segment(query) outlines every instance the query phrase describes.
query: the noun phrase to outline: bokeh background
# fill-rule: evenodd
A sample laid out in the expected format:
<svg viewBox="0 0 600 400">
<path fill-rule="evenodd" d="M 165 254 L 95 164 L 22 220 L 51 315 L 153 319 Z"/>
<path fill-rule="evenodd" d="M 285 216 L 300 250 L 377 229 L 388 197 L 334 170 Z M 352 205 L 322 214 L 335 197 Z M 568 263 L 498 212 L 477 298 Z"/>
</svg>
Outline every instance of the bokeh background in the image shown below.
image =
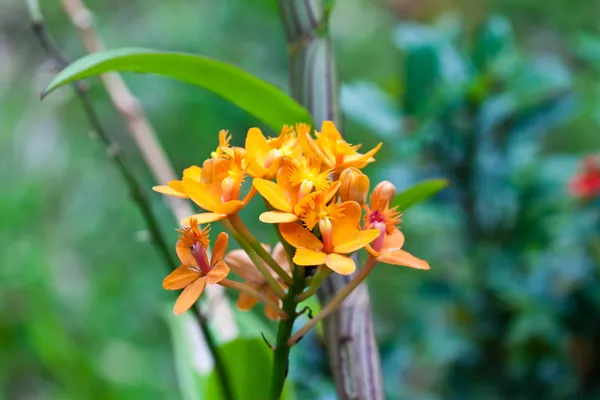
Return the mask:
<svg viewBox="0 0 600 400">
<path fill-rule="evenodd" d="M 524 0 L 451 1 L 439 0 L 339 0 L 333 10 L 330 29 L 341 79 L 341 103 L 345 118 L 344 133 L 350 142 L 362 142 L 367 148 L 381 140 L 385 146 L 369 170 L 372 180 L 389 179 L 401 190 L 425 178 L 448 178 L 452 185 L 429 201 L 410 208 L 403 216 L 408 251 L 429 261 L 433 269 L 426 273 L 381 265 L 369 279 L 388 399 L 600 399 L 600 291 L 598 285 L 598 204 L 573 197 L 566 186 L 583 156 L 595 153 L 600 145 L 600 43 L 599 2 Z M 24 1 L 0 1 L 0 399 L 185 399 L 176 370 L 177 337 L 169 313 L 175 295 L 160 288 L 167 268 L 148 239 L 143 219 L 99 142 L 91 140 L 87 121 L 72 90 L 64 88 L 40 103 L 39 92 L 56 72 L 30 29 Z M 90 0 L 87 4 L 108 47 L 137 46 L 192 52 L 231 62 L 283 88 L 288 89 L 288 57 L 277 7 L 274 0 L 202 0 L 142 1 Z M 144 108 L 177 170 L 202 161 L 217 144 L 217 130 L 227 127 L 240 145 L 248 128 L 261 123 L 209 92 L 161 77 L 126 74 L 126 80 Z M 334 399 L 335 393 L 319 336 L 314 334 L 302 342 L 293 359 L 291 379 L 296 398 Z M 127 158 L 147 188 L 153 184 L 98 80 L 89 80 L 92 97 L 110 133 L 122 141 Z M 70 60 L 85 54 L 79 39 L 58 2 L 42 2 L 47 27 Z M 176 241 L 175 225 L 159 195 L 150 194 L 160 226 Z M 273 243 L 274 235 L 256 220 L 261 206 L 256 202 L 243 214 L 261 240 Z M 260 322 L 253 329 L 272 337 L 276 325 Z M 237 360 L 251 369 L 253 360 Z"/>
</svg>

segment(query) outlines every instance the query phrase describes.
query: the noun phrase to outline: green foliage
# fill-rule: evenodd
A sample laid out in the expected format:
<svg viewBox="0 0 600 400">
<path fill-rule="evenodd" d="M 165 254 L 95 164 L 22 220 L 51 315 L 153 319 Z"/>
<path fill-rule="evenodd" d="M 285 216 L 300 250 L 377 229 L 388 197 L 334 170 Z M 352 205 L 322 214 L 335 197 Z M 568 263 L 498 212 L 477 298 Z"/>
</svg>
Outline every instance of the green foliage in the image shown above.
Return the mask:
<svg viewBox="0 0 600 400">
<path fill-rule="evenodd" d="M 391 203 L 391 206 L 398 206 L 401 210 L 405 210 L 430 198 L 449 185 L 449 182 L 445 179 L 430 179 L 418 183 L 398 194 L 394 198 Z"/>
<path fill-rule="evenodd" d="M 42 93 L 42 98 L 60 87 L 76 80 L 112 71 L 128 71 L 159 74 L 200 86 L 215 93 L 255 116 L 276 131 L 279 131 L 284 124 L 293 124 L 297 122 L 312 122 L 308 112 L 290 97 L 274 86 L 257 78 L 235 66 L 196 55 L 171 52 L 160 52 L 146 49 L 130 48 L 122 48 L 88 55 L 74 62 L 59 73 L 46 87 Z"/>
</svg>

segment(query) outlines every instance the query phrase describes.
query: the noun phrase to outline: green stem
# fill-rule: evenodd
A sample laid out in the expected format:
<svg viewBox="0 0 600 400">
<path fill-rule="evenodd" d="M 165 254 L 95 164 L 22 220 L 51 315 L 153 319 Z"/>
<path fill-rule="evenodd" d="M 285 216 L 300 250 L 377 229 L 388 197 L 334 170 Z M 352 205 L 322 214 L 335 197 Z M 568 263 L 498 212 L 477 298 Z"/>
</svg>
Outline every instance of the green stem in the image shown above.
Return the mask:
<svg viewBox="0 0 600 400">
<path fill-rule="evenodd" d="M 247 242 L 254 250 L 267 264 L 289 287 L 294 283 L 291 278 L 279 265 L 265 248 L 261 244 L 248 229 L 237 213 L 228 217 L 231 224 L 236 230 Z"/>
<path fill-rule="evenodd" d="M 296 311 L 297 305 L 296 296 L 303 291 L 305 286 L 304 267 L 300 266 L 295 266 L 293 283 L 289 288 L 287 296 L 283 300 L 283 310 L 288 316 L 288 320 L 280 320 L 278 331 L 276 344 L 274 352 L 274 357 L 271 392 L 270 400 L 279 400 L 281 395 L 288 372 L 289 366 L 289 360 L 290 346 L 288 343 L 292 334 L 293 326 L 294 322 L 298 315 Z"/>
<path fill-rule="evenodd" d="M 289 345 L 292 346 L 296 343 L 311 329 L 320 321 L 336 310 L 352 291 L 365 280 L 376 264 L 377 262 L 375 258 L 369 256 L 369 257 L 357 275 L 342 289 L 334 297 L 315 317 L 309 321 L 289 339 Z"/>
<path fill-rule="evenodd" d="M 316 275 L 312 279 L 310 285 L 308 289 L 297 296 L 296 295 L 296 299 L 299 303 L 307 299 L 316 293 L 325 278 L 326 279 L 333 272 L 328 267 L 320 266 L 317 271 Z"/>
<path fill-rule="evenodd" d="M 248 242 L 231 223 L 229 219 L 223 219 L 221 222 L 228 232 L 233 236 L 250 258 L 259 272 L 263 275 L 269 285 L 275 293 L 280 299 L 284 299 L 286 295 L 278 281 L 265 266 L 262 260 Z"/>
</svg>

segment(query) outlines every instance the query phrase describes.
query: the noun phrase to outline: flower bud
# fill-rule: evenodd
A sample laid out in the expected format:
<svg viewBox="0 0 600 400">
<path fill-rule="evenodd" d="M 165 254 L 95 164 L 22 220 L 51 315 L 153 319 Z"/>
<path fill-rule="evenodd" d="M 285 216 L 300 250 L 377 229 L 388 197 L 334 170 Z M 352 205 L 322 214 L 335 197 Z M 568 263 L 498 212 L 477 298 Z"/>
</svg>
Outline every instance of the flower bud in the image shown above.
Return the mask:
<svg viewBox="0 0 600 400">
<path fill-rule="evenodd" d="M 382 181 L 378 183 L 371 194 L 370 201 L 370 205 L 372 209 L 381 209 L 391 202 L 395 195 L 396 191 L 395 186 L 391 182 L 387 181 Z"/>
<path fill-rule="evenodd" d="M 339 179 L 341 183 L 339 191 L 340 197 L 342 201 L 355 201 L 361 205 L 365 204 L 370 184 L 368 176 L 364 174 L 357 168 L 346 168 L 341 174 Z"/>
</svg>

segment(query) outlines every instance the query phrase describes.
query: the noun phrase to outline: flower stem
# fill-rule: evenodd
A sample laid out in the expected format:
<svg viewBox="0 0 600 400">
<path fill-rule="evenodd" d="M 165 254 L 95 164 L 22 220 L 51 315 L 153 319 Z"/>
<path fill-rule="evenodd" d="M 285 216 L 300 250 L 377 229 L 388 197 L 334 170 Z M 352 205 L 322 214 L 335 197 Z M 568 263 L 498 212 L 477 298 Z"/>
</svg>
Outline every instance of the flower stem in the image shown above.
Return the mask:
<svg viewBox="0 0 600 400">
<path fill-rule="evenodd" d="M 264 277 L 269 285 L 280 299 L 284 299 L 286 295 L 281 286 L 274 276 L 267 269 L 262 260 L 246 240 L 231 223 L 227 218 L 220 221 L 230 234 L 231 233 L 242 248 L 248 255 L 257 269 Z"/>
<path fill-rule="evenodd" d="M 247 293 L 261 301 L 267 306 L 273 308 L 281 318 L 283 320 L 287 319 L 288 315 L 276 304 L 271 300 L 257 290 L 246 284 L 228 279 L 225 279 L 219 282 L 220 285 L 243 292 Z"/>
<path fill-rule="evenodd" d="M 273 258 L 271 255 L 261 244 L 248 229 L 241 219 L 238 213 L 228 216 L 228 220 L 235 229 L 247 242 L 254 250 L 267 264 L 288 286 L 292 286 L 293 281 L 290 277 Z"/>
<path fill-rule="evenodd" d="M 309 288 L 305 291 L 296 296 L 296 301 L 301 302 L 307 299 L 316 293 L 324 279 L 326 279 L 333 272 L 328 267 L 320 266 L 317 271 L 317 272 L 311 281 Z"/>
<path fill-rule="evenodd" d="M 296 343 L 311 329 L 320 321 L 336 310 L 351 292 L 359 285 L 363 282 L 375 266 L 377 262 L 375 258 L 369 256 L 365 263 L 357 275 L 342 289 L 334 297 L 314 318 L 310 320 L 288 340 L 289 346 L 293 346 Z"/>
<path fill-rule="evenodd" d="M 288 373 L 289 365 L 289 358 L 290 346 L 288 342 L 292 334 L 293 326 L 294 322 L 298 315 L 296 311 L 297 304 L 296 297 L 304 289 L 305 285 L 304 267 L 300 266 L 295 266 L 293 275 L 293 283 L 289 288 L 287 296 L 283 301 L 283 311 L 287 313 L 289 318 L 286 320 L 281 320 L 279 325 L 276 344 L 274 352 L 274 357 L 271 392 L 270 400 L 279 400 L 284 387 L 284 383 Z"/>
</svg>

